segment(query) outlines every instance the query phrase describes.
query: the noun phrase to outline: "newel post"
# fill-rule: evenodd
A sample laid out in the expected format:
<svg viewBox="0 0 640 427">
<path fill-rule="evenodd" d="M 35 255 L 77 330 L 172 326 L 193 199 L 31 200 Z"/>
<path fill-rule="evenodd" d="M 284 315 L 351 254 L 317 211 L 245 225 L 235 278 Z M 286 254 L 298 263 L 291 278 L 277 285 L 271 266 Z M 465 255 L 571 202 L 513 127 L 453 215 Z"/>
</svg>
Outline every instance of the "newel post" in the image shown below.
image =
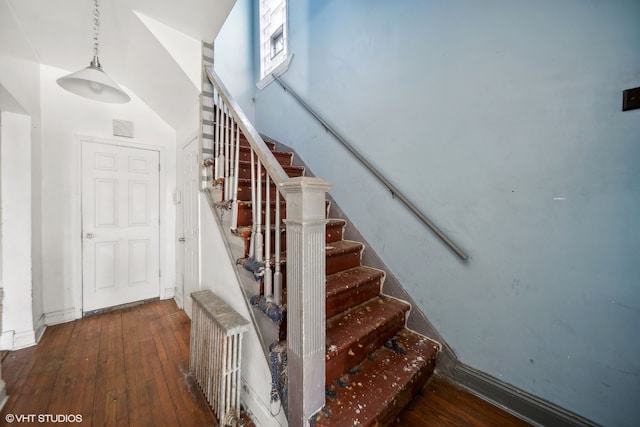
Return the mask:
<svg viewBox="0 0 640 427">
<path fill-rule="evenodd" d="M 288 418 L 292 427 L 307 426 L 312 415 L 323 407 L 325 402 L 325 335 L 326 331 L 325 292 L 325 238 L 326 212 L 325 195 L 332 185 L 323 179 L 312 177 L 291 178 L 280 187 L 286 199 L 286 219 L 287 259 L 286 267 L 287 281 L 287 312 L 288 322 L 287 329 L 288 391 Z"/>
</svg>

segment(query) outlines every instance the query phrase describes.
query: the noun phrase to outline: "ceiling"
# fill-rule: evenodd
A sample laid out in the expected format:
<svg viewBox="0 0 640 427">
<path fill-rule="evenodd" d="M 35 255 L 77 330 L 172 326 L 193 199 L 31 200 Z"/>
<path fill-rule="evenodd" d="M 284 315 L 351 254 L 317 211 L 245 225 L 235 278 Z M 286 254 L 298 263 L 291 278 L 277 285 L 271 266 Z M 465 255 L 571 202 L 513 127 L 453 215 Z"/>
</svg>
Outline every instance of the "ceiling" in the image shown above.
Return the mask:
<svg viewBox="0 0 640 427">
<path fill-rule="evenodd" d="M 168 51 L 143 22 L 140 15 L 150 18 L 198 41 L 212 42 L 222 26 L 235 2 L 230 0 L 99 0 L 100 20 L 100 60 L 104 69 L 112 78 L 132 91 L 172 125 L 181 119 L 171 115 L 184 113 L 184 102 L 190 103 L 194 101 L 178 99 L 197 96 L 197 90 L 191 81 Z M 87 66 L 93 57 L 93 20 L 94 2 L 90 0 L 1 0 L 21 28 L 40 63 L 70 71 L 76 71 Z M 167 88 L 167 99 L 160 99 L 158 88 Z"/>
</svg>

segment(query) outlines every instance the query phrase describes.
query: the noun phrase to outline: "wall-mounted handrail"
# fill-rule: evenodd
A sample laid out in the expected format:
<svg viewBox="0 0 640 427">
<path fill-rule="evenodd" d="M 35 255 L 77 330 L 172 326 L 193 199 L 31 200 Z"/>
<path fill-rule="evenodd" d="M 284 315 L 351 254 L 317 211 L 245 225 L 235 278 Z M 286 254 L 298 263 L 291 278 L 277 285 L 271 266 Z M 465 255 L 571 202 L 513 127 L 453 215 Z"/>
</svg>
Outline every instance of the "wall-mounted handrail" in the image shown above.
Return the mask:
<svg viewBox="0 0 640 427">
<path fill-rule="evenodd" d="M 462 260 L 468 260 L 468 255 L 464 252 L 441 230 L 423 213 L 396 187 L 365 158 L 347 141 L 336 131 L 312 108 L 302 99 L 279 77 L 275 74 L 271 75 L 282 87 L 287 92 L 306 110 L 320 123 L 325 130 L 331 134 L 359 161 L 392 193 L 393 197 L 397 197 L 404 205 Z"/>
</svg>

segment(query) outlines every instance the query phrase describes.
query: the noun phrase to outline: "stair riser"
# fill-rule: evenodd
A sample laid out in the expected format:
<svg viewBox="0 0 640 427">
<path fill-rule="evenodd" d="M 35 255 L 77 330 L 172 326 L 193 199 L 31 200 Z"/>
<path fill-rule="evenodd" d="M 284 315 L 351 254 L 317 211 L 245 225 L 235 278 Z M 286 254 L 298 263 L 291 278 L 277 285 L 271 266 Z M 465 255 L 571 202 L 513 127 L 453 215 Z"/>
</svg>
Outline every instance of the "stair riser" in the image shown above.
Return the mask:
<svg viewBox="0 0 640 427">
<path fill-rule="evenodd" d="M 376 420 L 376 424 L 381 426 L 390 425 L 407 406 L 412 400 L 422 389 L 433 373 L 434 372 L 436 356 L 429 359 L 429 363 L 427 367 L 421 370 L 412 380 L 407 386 L 400 390 L 391 404 L 387 405 Z"/>
<path fill-rule="evenodd" d="M 245 135 L 240 130 L 240 140 L 241 146 L 249 147 L 250 145 Z M 220 130 L 223 132 L 227 132 L 227 136 L 230 132 L 230 129 L 226 125 L 224 116 L 221 121 L 222 125 Z M 275 149 L 276 144 L 270 141 L 264 141 L 267 147 L 271 150 Z M 213 125 L 213 131 L 214 139 L 218 131 L 217 122 L 214 118 Z M 235 127 L 231 130 L 233 133 L 233 139 L 235 140 L 236 136 L 237 128 Z"/>
<path fill-rule="evenodd" d="M 327 276 L 338 272 L 353 268 L 360 265 L 360 257 L 361 251 L 356 252 L 349 252 L 335 256 L 326 258 L 326 274 Z M 286 260 L 281 261 L 281 270 L 283 274 L 283 288 L 286 289 Z"/>
<path fill-rule="evenodd" d="M 332 274 L 349 269 L 359 266 L 361 262 L 362 249 L 339 254 L 335 256 L 328 256 L 326 259 L 326 275 Z"/>
<path fill-rule="evenodd" d="M 245 201 L 251 201 L 251 185 L 244 185 L 243 183 L 239 183 L 238 190 L 238 200 Z M 271 201 L 275 201 L 276 194 L 277 190 L 276 186 L 271 183 L 269 190 Z M 261 191 L 261 198 L 263 203 L 267 202 L 266 201 L 266 185 L 263 181 Z"/>
<path fill-rule="evenodd" d="M 359 337 L 358 341 L 349 348 L 343 349 L 329 359 L 326 364 L 326 385 L 331 383 L 346 373 L 365 359 L 367 356 L 393 337 L 399 331 L 405 326 L 405 312 L 399 312 L 385 324 L 381 325 L 371 333 L 365 336 Z"/>
<path fill-rule="evenodd" d="M 325 238 L 327 243 L 336 242 L 342 240 L 344 228 L 342 224 L 328 224 L 325 228 Z M 280 233 L 280 247 L 281 251 L 286 251 L 286 233 L 283 229 Z M 271 232 L 271 252 L 272 257 L 275 253 L 275 238 L 276 233 L 274 229 Z M 250 234 L 244 238 L 244 242 L 245 252 L 244 256 L 247 257 L 249 256 L 248 250 L 250 243 Z M 265 242 L 266 240 L 266 234 L 265 237 Z"/>
<path fill-rule="evenodd" d="M 238 176 L 240 179 L 244 179 L 251 180 L 251 169 L 250 164 L 243 163 L 239 165 Z M 292 166 L 282 166 L 289 177 L 298 177 L 304 175 L 304 169 Z M 264 182 L 266 176 L 266 172 L 263 168 L 261 178 Z"/>
<path fill-rule="evenodd" d="M 277 161 L 282 165 L 287 165 L 287 166 L 291 165 L 293 154 L 289 152 L 272 152 Z M 251 158 L 251 150 L 245 147 L 240 146 L 239 159 L 241 161 L 246 161 L 250 162 Z M 254 161 L 256 158 L 254 155 Z"/>
<path fill-rule="evenodd" d="M 252 226 L 252 210 L 250 206 L 240 205 L 238 211 L 238 227 Z M 286 218 L 286 204 L 282 201 L 280 211 L 282 220 Z M 265 223 L 266 211 L 263 207 L 261 220 L 263 224 Z M 271 214 L 272 222 L 275 218 L 275 207 L 271 207 Z"/>
<path fill-rule="evenodd" d="M 252 224 L 252 210 L 251 206 L 244 204 L 240 204 L 238 210 L 238 227 L 251 226 Z M 281 205 L 280 211 L 282 220 L 286 218 L 286 203 L 281 199 Z M 272 202 L 271 214 L 272 222 L 275 218 L 275 204 L 276 203 Z M 261 215 L 262 224 L 265 224 L 265 217 L 266 209 L 264 209 L 264 204 L 263 202 L 262 217 Z M 330 202 L 328 200 L 326 203 L 326 211 L 328 215 L 330 206 Z"/>
<path fill-rule="evenodd" d="M 328 296 L 326 302 L 326 317 L 330 318 L 344 312 L 349 309 L 365 302 L 366 301 L 379 295 L 381 290 L 382 280 L 378 279 L 374 279 L 359 286 L 337 294 L 335 295 Z"/>
<path fill-rule="evenodd" d="M 251 146 L 249 142 L 241 133 L 240 138 L 240 149 L 243 150 L 247 150 L 251 148 Z M 274 151 L 275 149 L 275 144 L 270 142 L 265 142 L 266 145 L 269 150 Z M 223 139 L 221 148 L 222 152 L 224 152 L 225 146 L 225 142 Z M 235 133 L 233 137 L 233 141 L 234 147 L 236 143 L 235 138 Z M 229 147 L 231 147 L 231 141 L 229 141 Z M 214 138 L 215 140 L 215 135 Z M 235 151 L 235 146 L 234 149 Z"/>
<path fill-rule="evenodd" d="M 358 266 L 362 249 L 355 251 L 350 251 L 334 256 L 327 256 L 326 261 L 326 276 Z M 283 290 L 286 290 L 287 283 L 286 266 L 286 258 L 281 260 L 280 266 L 282 275 Z M 246 239 L 244 249 L 247 256 L 248 254 L 249 247 L 247 243 L 250 241 Z M 274 260 L 271 258 L 271 268 L 273 273 L 275 271 L 275 267 L 273 264 Z M 264 296 L 264 291 L 261 287 L 259 294 Z"/>
</svg>

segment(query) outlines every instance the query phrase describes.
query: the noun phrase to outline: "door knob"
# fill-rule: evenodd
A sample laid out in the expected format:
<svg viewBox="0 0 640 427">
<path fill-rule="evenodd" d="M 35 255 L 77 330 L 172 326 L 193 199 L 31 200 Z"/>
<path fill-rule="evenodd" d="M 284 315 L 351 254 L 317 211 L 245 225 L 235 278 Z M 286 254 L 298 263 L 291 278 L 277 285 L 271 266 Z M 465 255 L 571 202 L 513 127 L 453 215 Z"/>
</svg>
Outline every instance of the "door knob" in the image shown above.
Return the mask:
<svg viewBox="0 0 640 427">
<path fill-rule="evenodd" d="M 96 236 L 92 233 L 87 233 L 86 236 L 87 239 L 91 239 L 95 237 Z"/>
<path fill-rule="evenodd" d="M 177 240 L 180 240 L 178 241 L 183 243 L 185 242 L 185 238 L 183 237 L 181 237 Z"/>
</svg>

